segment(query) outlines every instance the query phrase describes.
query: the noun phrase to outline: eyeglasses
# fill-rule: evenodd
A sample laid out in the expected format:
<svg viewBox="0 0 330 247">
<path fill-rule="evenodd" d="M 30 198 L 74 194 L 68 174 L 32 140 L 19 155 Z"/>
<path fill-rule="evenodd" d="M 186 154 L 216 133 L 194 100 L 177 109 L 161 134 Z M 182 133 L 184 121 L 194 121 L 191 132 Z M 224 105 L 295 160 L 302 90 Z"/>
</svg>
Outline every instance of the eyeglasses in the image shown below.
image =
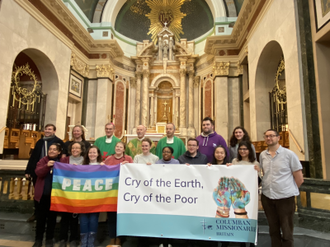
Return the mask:
<svg viewBox="0 0 330 247">
<path fill-rule="evenodd" d="M 265 140 L 266 139 L 269 138 L 273 138 L 278 136 L 276 135 L 264 135 Z"/>
<path fill-rule="evenodd" d="M 248 151 L 248 148 L 240 148 L 237 150 L 242 151 Z"/>
</svg>

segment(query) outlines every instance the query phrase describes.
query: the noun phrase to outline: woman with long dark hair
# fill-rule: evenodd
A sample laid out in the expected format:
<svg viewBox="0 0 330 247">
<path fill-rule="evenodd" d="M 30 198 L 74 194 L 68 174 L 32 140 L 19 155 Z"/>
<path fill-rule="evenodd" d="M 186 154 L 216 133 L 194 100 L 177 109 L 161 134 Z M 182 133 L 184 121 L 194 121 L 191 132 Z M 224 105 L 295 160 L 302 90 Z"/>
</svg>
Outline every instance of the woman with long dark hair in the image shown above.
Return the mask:
<svg viewBox="0 0 330 247">
<path fill-rule="evenodd" d="M 241 141 L 249 142 L 251 143 L 249 134 L 248 133 L 243 127 L 239 126 L 237 126 L 233 131 L 232 135 L 229 142 L 230 160 L 231 161 L 235 158 L 237 157 L 237 153 L 238 145 Z M 251 144 L 252 146 L 254 156 L 256 159 L 256 153 L 253 144 Z"/>
</svg>

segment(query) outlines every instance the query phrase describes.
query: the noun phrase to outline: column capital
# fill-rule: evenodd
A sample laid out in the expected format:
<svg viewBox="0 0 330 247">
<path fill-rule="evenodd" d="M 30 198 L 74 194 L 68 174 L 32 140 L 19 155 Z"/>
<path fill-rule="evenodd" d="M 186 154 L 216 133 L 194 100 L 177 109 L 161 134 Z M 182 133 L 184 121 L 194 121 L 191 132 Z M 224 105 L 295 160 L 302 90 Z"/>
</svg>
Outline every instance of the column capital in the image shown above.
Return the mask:
<svg viewBox="0 0 330 247">
<path fill-rule="evenodd" d="M 190 78 L 192 78 L 194 75 L 195 71 L 194 70 L 190 70 L 188 71 L 189 77 Z"/>
<path fill-rule="evenodd" d="M 148 70 L 143 70 L 143 77 L 145 78 L 149 77 L 150 73 L 150 71 Z"/>
<path fill-rule="evenodd" d="M 130 84 L 131 88 L 136 88 L 136 78 L 134 77 L 130 77 Z"/>
<path fill-rule="evenodd" d="M 179 71 L 180 72 L 180 76 L 185 76 L 186 74 L 186 69 L 181 68 Z"/>
<path fill-rule="evenodd" d="M 112 81 L 113 79 L 114 71 L 111 65 L 109 64 L 103 64 L 101 65 L 97 65 L 96 64 L 95 69 L 97 73 L 97 77 L 107 77 L 111 79 Z"/>
<path fill-rule="evenodd" d="M 229 74 L 229 72 L 230 62 L 214 62 L 213 67 L 213 77 L 220 76 L 228 76 Z"/>
</svg>

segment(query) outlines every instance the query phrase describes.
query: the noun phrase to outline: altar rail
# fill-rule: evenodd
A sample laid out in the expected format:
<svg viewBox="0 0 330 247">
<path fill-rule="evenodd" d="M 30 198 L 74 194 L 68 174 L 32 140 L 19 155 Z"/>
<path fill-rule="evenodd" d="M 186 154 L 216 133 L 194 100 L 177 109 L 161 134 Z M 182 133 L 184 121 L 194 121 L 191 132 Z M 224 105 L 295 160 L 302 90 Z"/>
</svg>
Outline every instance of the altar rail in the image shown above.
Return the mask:
<svg viewBox="0 0 330 247">
<path fill-rule="evenodd" d="M 1 160 L 0 163 L 0 211 L 4 211 L 25 213 L 33 211 L 33 205 L 34 189 L 30 180 L 26 179 L 24 173 L 27 161 L 7 161 Z"/>
<path fill-rule="evenodd" d="M 304 178 L 304 182 L 300 188 L 300 196 L 298 196 L 297 200 L 299 219 L 301 221 L 311 229 L 323 231 L 330 231 L 330 181 L 320 179 Z"/>
</svg>

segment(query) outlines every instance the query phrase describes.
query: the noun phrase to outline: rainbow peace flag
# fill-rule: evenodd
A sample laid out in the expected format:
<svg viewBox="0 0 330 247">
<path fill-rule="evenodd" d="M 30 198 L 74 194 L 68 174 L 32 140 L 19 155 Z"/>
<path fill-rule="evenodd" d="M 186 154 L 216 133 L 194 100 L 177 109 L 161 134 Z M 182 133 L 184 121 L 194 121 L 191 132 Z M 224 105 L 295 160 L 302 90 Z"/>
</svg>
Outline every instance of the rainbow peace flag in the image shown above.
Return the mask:
<svg viewBox="0 0 330 247">
<path fill-rule="evenodd" d="M 120 165 L 115 165 L 111 166 L 105 165 L 75 165 L 55 162 L 53 172 L 53 179 L 51 197 L 51 206 L 50 210 L 60 212 L 83 213 L 108 212 L 117 211 L 117 206 L 118 186 Z"/>
</svg>

